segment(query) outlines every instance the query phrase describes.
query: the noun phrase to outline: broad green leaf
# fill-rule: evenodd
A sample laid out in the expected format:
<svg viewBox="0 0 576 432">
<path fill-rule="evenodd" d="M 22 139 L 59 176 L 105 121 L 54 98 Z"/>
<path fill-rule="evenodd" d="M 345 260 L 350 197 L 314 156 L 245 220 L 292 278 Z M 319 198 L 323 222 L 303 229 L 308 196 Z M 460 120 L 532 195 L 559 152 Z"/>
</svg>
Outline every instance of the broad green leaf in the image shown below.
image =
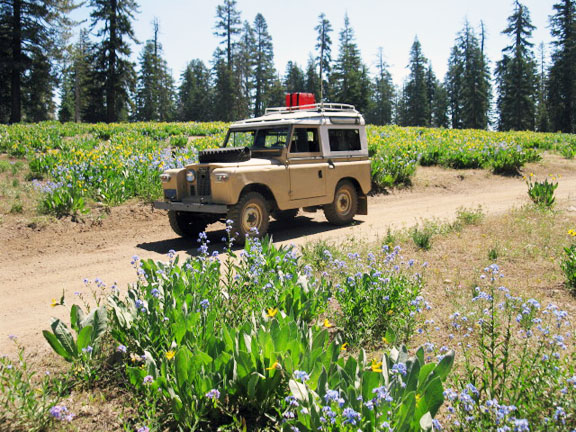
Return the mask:
<svg viewBox="0 0 576 432">
<path fill-rule="evenodd" d="M 79 327 L 84 319 L 84 313 L 80 307 L 78 305 L 74 304 L 71 308 L 70 315 L 71 327 L 77 332 L 78 332 L 82 329 Z"/>
<path fill-rule="evenodd" d="M 436 367 L 435 372 L 440 379 L 444 382 L 448 375 L 454 363 L 455 353 L 453 350 L 450 350 L 441 360 Z"/>
<path fill-rule="evenodd" d="M 87 326 L 82 328 L 79 333 L 77 339 L 77 351 L 78 355 L 82 355 L 82 349 L 86 348 L 90 343 L 91 341 L 92 326 Z"/>
<path fill-rule="evenodd" d="M 58 340 L 54 334 L 44 329 L 43 335 L 55 352 L 69 362 L 73 360 L 73 357 L 66 351 L 62 345 Z"/>
<path fill-rule="evenodd" d="M 77 352 L 76 345 L 70 332 L 67 327 L 63 322 L 58 319 L 54 319 L 51 325 L 52 330 L 54 334 L 63 347 L 70 355 L 75 356 Z"/>
<path fill-rule="evenodd" d="M 297 399 L 301 401 L 307 401 L 309 395 L 308 390 L 305 384 L 296 381 L 291 379 L 289 382 L 289 387 L 292 395 Z"/>
</svg>

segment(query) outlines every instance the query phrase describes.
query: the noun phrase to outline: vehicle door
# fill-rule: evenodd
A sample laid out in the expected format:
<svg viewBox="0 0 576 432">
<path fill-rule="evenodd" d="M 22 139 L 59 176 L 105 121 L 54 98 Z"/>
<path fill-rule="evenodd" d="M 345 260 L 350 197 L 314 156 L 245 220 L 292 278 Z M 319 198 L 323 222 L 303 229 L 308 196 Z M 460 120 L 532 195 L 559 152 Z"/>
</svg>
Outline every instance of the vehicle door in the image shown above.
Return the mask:
<svg viewBox="0 0 576 432">
<path fill-rule="evenodd" d="M 328 164 L 324 159 L 321 152 L 319 132 L 317 127 L 295 126 L 293 131 L 288 154 L 288 163 L 290 182 L 290 200 L 298 200 L 312 198 L 321 197 L 326 195 L 326 177 Z"/>
</svg>

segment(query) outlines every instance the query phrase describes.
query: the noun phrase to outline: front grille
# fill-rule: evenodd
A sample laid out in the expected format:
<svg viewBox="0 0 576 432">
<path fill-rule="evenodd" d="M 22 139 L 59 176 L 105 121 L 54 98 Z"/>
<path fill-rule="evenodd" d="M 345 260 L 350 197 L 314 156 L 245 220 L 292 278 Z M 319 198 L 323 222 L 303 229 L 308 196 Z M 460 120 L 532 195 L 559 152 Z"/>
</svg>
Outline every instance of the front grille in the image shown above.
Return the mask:
<svg viewBox="0 0 576 432">
<path fill-rule="evenodd" d="M 210 176 L 210 172 L 208 168 L 198 168 L 197 189 L 199 196 L 209 196 L 211 193 Z"/>
</svg>

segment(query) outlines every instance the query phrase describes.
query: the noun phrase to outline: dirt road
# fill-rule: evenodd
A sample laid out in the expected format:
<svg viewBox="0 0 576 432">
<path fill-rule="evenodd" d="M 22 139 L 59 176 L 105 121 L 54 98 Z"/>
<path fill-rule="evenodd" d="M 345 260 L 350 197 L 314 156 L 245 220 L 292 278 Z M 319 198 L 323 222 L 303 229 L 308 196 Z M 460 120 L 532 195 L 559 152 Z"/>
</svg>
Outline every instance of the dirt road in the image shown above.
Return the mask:
<svg viewBox="0 0 576 432">
<path fill-rule="evenodd" d="M 184 257 L 196 252 L 197 245 L 176 237 L 169 227 L 164 211 L 153 211 L 150 205 L 134 204 L 116 208 L 99 220 L 88 223 L 57 222 L 40 230 L 28 227 L 25 223 L 6 223 L 0 226 L 0 354 L 14 354 L 14 346 L 8 339 L 8 335 L 16 335 L 21 342 L 31 350 L 41 353 L 49 349 L 40 332 L 49 327 L 51 316 L 65 317 L 68 307 L 51 308 L 51 299 L 59 299 L 64 291 L 68 305 L 78 301 L 75 292 L 88 296 L 90 291 L 83 283 L 84 278 L 94 281 L 97 277 L 104 281 L 108 288 L 114 283 L 123 288 L 135 280 L 135 272 L 130 263 L 132 256 L 137 255 L 142 258 L 165 259 L 165 255 L 171 248 Z M 435 168 L 419 168 L 412 188 L 369 198 L 369 216 L 358 216 L 355 226 L 336 228 L 328 225 L 321 211 L 315 214 L 301 213 L 292 224 L 271 223 L 270 231 L 276 242 L 300 244 L 321 239 L 336 242 L 352 236 L 369 240 L 385 236 L 388 228 L 410 227 L 425 219 L 452 219 L 460 207 L 472 208 L 481 205 L 485 214 L 497 214 L 528 202 L 526 185 L 521 177 L 507 177 L 495 176 L 481 170 L 458 171 Z M 564 208 L 576 207 L 576 162 L 548 156 L 546 162 L 529 166 L 524 172 L 535 172 L 540 178 L 550 173 L 562 175 L 556 195 Z M 217 224 L 209 228 L 209 238 L 216 249 L 222 249 L 223 225 Z"/>
</svg>

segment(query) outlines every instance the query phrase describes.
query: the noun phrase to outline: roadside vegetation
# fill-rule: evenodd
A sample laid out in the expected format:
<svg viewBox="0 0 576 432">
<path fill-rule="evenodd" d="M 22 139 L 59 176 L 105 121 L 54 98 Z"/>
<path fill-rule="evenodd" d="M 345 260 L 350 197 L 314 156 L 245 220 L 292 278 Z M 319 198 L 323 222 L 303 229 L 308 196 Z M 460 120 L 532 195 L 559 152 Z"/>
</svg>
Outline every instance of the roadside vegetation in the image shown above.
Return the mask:
<svg viewBox="0 0 576 432">
<path fill-rule="evenodd" d="M 28 364 L 23 349 L 20 358 L 0 360 L 0 418 L 13 430 L 77 430 L 95 422 L 104 430 L 253 430 L 436 430 L 467 431 L 502 430 L 565 431 L 576 427 L 576 374 L 572 317 L 576 311 L 573 280 L 576 217 L 558 202 L 547 206 L 535 202 L 496 218 L 484 215 L 482 208 L 460 209 L 453 221 L 423 221 L 419 226 L 389 232 L 384 238 L 370 241 L 352 239 L 337 245 L 326 242 L 309 243 L 298 250 L 291 247 L 277 247 L 267 240 L 250 242 L 240 251 L 231 246 L 218 255 L 201 235 L 198 255 L 181 262 L 171 252 L 163 263 L 132 257 L 138 282 L 125 292 L 100 280 L 88 281 L 75 299 L 54 299 L 53 307 L 70 307 L 70 320 L 47 323 L 45 337 L 64 363 L 47 375 Z M 428 233 L 428 247 L 423 247 L 414 235 L 417 230 Z M 93 295 L 96 301 L 82 301 Z"/>
</svg>

